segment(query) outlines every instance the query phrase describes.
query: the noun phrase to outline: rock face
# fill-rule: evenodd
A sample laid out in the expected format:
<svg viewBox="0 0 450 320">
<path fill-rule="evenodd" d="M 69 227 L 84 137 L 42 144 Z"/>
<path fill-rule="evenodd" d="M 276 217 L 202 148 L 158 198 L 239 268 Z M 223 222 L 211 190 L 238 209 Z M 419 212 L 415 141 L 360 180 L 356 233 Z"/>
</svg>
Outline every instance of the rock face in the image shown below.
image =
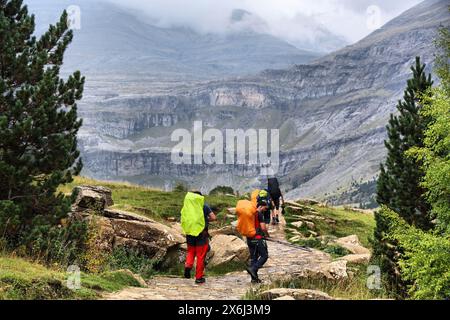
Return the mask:
<svg viewBox="0 0 450 320">
<path fill-rule="evenodd" d="M 220 234 L 213 237 L 210 243 L 211 248 L 210 255 L 209 265 L 214 266 L 225 264 L 231 262 L 240 262 L 245 263 L 250 257 L 249 251 L 247 246 L 245 242 L 237 237 L 229 235 L 222 235 Z"/>
<path fill-rule="evenodd" d="M 157 261 L 162 261 L 169 252 L 179 247 L 185 240 L 181 233 L 176 229 L 154 221 L 145 217 L 123 211 L 118 211 L 104 208 L 107 201 L 105 194 L 112 194 L 105 188 L 84 186 L 74 189 L 78 194 L 77 199 L 73 206 L 72 216 L 79 219 L 83 219 L 89 221 L 96 231 L 95 246 L 102 252 L 112 252 L 114 248 L 121 247 L 125 247 L 138 250 L 146 255 L 149 259 L 153 259 Z"/>
<path fill-rule="evenodd" d="M 335 300 L 327 294 L 323 292 L 315 290 L 299 289 L 277 288 L 269 290 L 263 292 L 260 297 L 265 300 L 293 300 L 286 297 L 290 297 L 294 300 Z"/>
</svg>

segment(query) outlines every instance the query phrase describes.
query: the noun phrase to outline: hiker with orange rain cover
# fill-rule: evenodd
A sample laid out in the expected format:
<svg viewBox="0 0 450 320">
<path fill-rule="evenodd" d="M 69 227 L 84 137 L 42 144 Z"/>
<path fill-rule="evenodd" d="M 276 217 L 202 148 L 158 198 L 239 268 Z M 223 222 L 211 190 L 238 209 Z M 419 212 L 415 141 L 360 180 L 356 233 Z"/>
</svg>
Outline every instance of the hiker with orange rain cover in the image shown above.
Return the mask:
<svg viewBox="0 0 450 320">
<path fill-rule="evenodd" d="M 187 247 L 187 253 L 185 267 L 184 278 L 191 278 L 191 271 L 194 265 L 195 259 L 197 257 L 195 283 L 200 284 L 205 283 L 204 273 L 206 256 L 210 248 L 209 243 L 208 222 L 216 220 L 216 217 L 210 208 L 204 201 L 203 195 L 198 191 L 186 193 L 183 207 L 181 213 L 181 223 L 183 231 L 186 235 Z"/>
<path fill-rule="evenodd" d="M 268 259 L 268 252 L 267 245 L 265 238 L 269 236 L 266 224 L 264 221 L 264 212 L 268 210 L 267 206 L 259 205 L 259 207 L 253 198 L 252 201 L 244 200 L 239 201 L 236 208 L 236 212 L 238 216 L 238 220 L 237 229 L 241 235 L 247 237 L 247 243 L 251 257 L 251 266 L 246 268 L 247 272 L 250 274 L 252 283 L 260 283 L 261 281 L 258 276 L 258 271 L 265 264 Z"/>
</svg>

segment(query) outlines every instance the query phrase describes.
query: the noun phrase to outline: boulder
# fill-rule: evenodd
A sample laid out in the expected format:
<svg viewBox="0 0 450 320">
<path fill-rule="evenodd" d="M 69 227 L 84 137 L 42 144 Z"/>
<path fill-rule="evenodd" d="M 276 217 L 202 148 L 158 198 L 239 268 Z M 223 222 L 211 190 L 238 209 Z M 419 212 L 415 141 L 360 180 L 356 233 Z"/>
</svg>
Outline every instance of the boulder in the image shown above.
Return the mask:
<svg viewBox="0 0 450 320">
<path fill-rule="evenodd" d="M 365 264 L 370 262 L 371 256 L 370 254 L 351 254 L 344 256 L 337 259 L 338 260 L 343 260 L 347 261 L 347 263 L 361 264 Z"/>
<path fill-rule="evenodd" d="M 249 251 L 247 246 L 245 242 L 239 238 L 235 236 L 227 235 L 222 235 L 220 234 L 213 237 L 210 243 L 211 249 L 209 255 L 210 259 L 209 261 L 209 265 L 214 266 L 220 265 L 231 262 L 246 262 L 250 257 Z"/>
<path fill-rule="evenodd" d="M 231 225 L 230 225 L 217 229 L 209 230 L 209 233 L 211 237 L 213 237 L 217 235 L 233 235 L 239 237 L 240 235 L 238 231 Z"/>
<path fill-rule="evenodd" d="M 302 221 L 296 221 L 298 222 L 293 222 L 292 225 L 297 228 L 301 228 L 303 226 L 304 222 Z"/>
<path fill-rule="evenodd" d="M 75 209 L 85 209 L 102 210 L 106 207 L 112 206 L 114 203 L 112 199 L 112 193 L 111 189 L 105 187 L 99 186 L 92 186 L 84 185 L 82 186 L 78 186 L 74 188 L 73 192 L 75 192 L 77 196 L 74 205 Z M 99 199 L 103 197 L 103 200 Z"/>
<path fill-rule="evenodd" d="M 117 219 L 134 221 L 149 222 L 153 222 L 153 220 L 149 218 L 133 213 L 128 212 L 114 209 L 114 210 L 109 209 L 105 209 L 102 213 L 103 216 L 112 219 Z"/>
<path fill-rule="evenodd" d="M 154 221 L 149 221 L 145 222 L 133 220 L 111 219 L 111 222 L 116 236 L 124 238 L 147 242 L 155 243 L 156 245 L 168 248 L 174 245 L 184 243 L 184 238 L 172 228 Z"/>
<path fill-rule="evenodd" d="M 319 272 L 323 275 L 328 279 L 333 280 L 339 280 L 337 281 L 349 279 L 348 278 L 347 267 L 347 261 L 343 260 L 338 260 L 332 262 L 328 264 L 322 265 Z"/>
<path fill-rule="evenodd" d="M 110 220 L 106 218 L 100 216 L 96 216 L 88 215 L 84 219 L 89 222 L 90 226 L 94 228 L 95 232 L 94 236 L 90 245 L 97 252 L 107 253 L 111 253 L 114 245 L 115 233 Z"/>
<path fill-rule="evenodd" d="M 97 212 L 101 212 L 105 209 L 106 203 L 105 196 L 101 193 L 96 191 L 89 187 L 83 186 L 79 186 L 74 188 L 73 192 L 76 196 L 75 201 L 72 206 L 72 211 L 82 211 L 91 210 Z"/>
<path fill-rule="evenodd" d="M 370 250 L 362 246 L 362 245 L 359 240 L 357 235 L 350 235 L 350 236 L 339 238 L 335 241 L 335 243 L 345 248 L 354 254 L 371 254 Z"/>
<path fill-rule="evenodd" d="M 301 289 L 279 288 L 272 289 L 262 292 L 259 296 L 264 300 L 274 300 L 283 297 L 291 297 L 295 300 L 335 300 L 327 294 L 321 291 L 315 290 Z"/>
</svg>

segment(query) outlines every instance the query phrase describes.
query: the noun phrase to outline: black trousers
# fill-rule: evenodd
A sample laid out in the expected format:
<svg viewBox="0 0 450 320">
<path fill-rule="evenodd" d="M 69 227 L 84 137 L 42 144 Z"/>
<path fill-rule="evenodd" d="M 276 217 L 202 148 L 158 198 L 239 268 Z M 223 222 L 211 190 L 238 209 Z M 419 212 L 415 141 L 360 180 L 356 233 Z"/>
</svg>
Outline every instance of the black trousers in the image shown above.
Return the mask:
<svg viewBox="0 0 450 320">
<path fill-rule="evenodd" d="M 247 239 L 247 242 L 249 249 L 251 257 L 251 268 L 256 272 L 267 262 L 268 258 L 268 250 L 266 241 L 263 239 Z"/>
</svg>

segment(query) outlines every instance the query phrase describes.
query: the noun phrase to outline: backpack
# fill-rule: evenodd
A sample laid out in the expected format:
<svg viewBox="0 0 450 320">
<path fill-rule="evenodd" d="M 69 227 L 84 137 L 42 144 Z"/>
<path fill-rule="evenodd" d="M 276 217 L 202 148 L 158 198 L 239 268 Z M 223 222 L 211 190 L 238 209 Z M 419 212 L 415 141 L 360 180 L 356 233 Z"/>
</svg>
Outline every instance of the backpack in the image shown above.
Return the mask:
<svg viewBox="0 0 450 320">
<path fill-rule="evenodd" d="M 271 206 L 271 200 L 269 192 L 266 190 L 260 190 L 257 199 L 257 207 L 262 206 L 267 206 L 270 210 Z"/>
<path fill-rule="evenodd" d="M 256 216 L 257 210 L 255 205 L 251 201 L 247 200 L 240 200 L 237 204 L 236 209 L 236 213 L 238 217 L 237 228 L 238 232 L 243 236 L 248 238 L 252 238 L 256 236 Z"/>
<path fill-rule="evenodd" d="M 185 235 L 197 236 L 204 230 L 206 225 L 203 208 L 204 206 L 204 197 L 200 195 L 194 193 L 188 192 L 185 197 L 183 207 L 181 211 L 181 226 Z"/>
<path fill-rule="evenodd" d="M 251 195 L 251 201 L 256 207 L 257 205 L 257 199 L 259 195 L 260 191 L 261 190 L 257 189 L 253 191 Z"/>
<path fill-rule="evenodd" d="M 269 178 L 268 181 L 268 190 L 272 198 L 277 198 L 281 197 L 281 192 L 277 178 Z"/>
</svg>

